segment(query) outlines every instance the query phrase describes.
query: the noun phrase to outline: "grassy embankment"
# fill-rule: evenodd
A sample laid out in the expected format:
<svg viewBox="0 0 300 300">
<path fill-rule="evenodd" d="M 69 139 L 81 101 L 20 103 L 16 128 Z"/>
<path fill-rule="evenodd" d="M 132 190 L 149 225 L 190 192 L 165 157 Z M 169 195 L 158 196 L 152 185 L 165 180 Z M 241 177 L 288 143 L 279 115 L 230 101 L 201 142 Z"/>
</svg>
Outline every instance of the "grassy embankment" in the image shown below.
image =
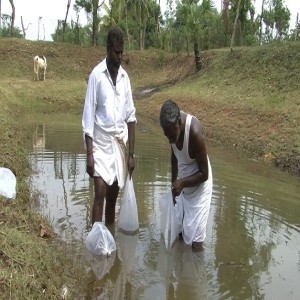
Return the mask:
<svg viewBox="0 0 300 300">
<path fill-rule="evenodd" d="M 130 75 L 134 92 L 143 87 L 173 84 L 148 98 L 136 100 L 138 114 L 156 121 L 163 101 L 171 97 L 180 104 L 181 108 L 196 115 L 202 122 L 206 137 L 230 147 L 236 147 L 250 156 L 270 162 L 299 176 L 300 172 L 300 95 L 300 43 L 254 48 L 240 48 L 231 53 L 227 49 L 203 52 L 203 70 L 198 74 L 193 74 L 193 57 L 184 55 L 171 55 L 159 51 L 131 52 L 125 55 L 124 66 Z M 81 114 L 85 89 L 85 77 L 91 69 L 105 54 L 105 49 L 93 48 L 83 48 L 47 42 L 35 42 L 5 39 L 0 41 L 0 112 L 2 133 L 0 139 L 1 148 L 0 157 L 0 165 L 12 169 L 17 177 L 17 198 L 12 201 L 0 200 L 0 293 L 6 299 L 59 299 L 62 285 L 77 286 L 81 274 L 63 252 L 54 250 L 49 243 L 49 239 L 40 237 L 40 224 L 47 226 L 47 221 L 31 212 L 31 204 L 38 196 L 31 193 L 27 178 L 31 171 L 27 161 L 28 150 L 32 139 L 24 128 L 25 120 L 36 113 L 49 114 Z M 44 53 L 48 60 L 48 68 L 45 82 L 33 82 L 33 55 Z M 47 236 L 53 236 L 51 228 L 47 228 Z"/>
</svg>

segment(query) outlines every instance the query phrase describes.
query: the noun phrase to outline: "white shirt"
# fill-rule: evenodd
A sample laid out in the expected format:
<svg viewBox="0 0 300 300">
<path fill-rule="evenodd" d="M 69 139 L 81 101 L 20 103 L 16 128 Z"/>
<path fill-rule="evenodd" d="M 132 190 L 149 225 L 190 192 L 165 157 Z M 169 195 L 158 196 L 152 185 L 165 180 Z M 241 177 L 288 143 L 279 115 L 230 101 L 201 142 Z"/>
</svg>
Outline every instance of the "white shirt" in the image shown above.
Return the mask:
<svg viewBox="0 0 300 300">
<path fill-rule="evenodd" d="M 94 126 L 98 127 L 109 134 L 113 135 L 120 134 L 125 130 L 127 130 L 127 123 L 136 122 L 135 109 L 133 101 L 130 81 L 127 73 L 120 65 L 116 81 L 116 86 L 114 86 L 111 77 L 107 68 L 106 59 L 104 59 L 95 67 L 89 77 L 82 119 L 83 136 L 87 135 L 94 139 Z"/>
</svg>

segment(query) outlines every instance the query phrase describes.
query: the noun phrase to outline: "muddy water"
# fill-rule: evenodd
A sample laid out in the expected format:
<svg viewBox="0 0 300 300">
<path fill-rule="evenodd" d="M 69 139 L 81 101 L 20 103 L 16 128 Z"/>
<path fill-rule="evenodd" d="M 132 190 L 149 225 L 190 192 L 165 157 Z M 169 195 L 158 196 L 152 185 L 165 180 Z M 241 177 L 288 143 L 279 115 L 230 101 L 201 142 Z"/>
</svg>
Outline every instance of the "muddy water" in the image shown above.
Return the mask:
<svg viewBox="0 0 300 300">
<path fill-rule="evenodd" d="M 86 299 L 225 299 L 296 299 L 300 294 L 300 179 L 292 177 L 273 168 L 242 157 L 238 154 L 213 145 L 207 144 L 213 171 L 214 182 L 213 195 L 204 250 L 200 253 L 193 253 L 189 247 L 177 242 L 170 253 L 166 252 L 160 236 L 160 216 L 158 198 L 170 188 L 169 146 L 163 136 L 160 128 L 140 119 L 136 131 L 136 167 L 133 177 L 138 206 L 140 227 L 139 232 L 134 236 L 127 236 L 117 231 L 116 225 L 109 228 L 116 240 L 118 250 L 108 260 L 90 256 L 83 243 L 91 227 L 91 207 L 93 199 L 93 183 L 85 172 L 85 158 L 81 132 L 80 117 L 52 116 L 50 120 L 38 117 L 32 127 L 33 145 L 30 161 L 35 172 L 31 179 L 33 188 L 39 197 L 34 209 L 47 216 L 61 239 L 71 246 L 73 256 L 86 270 L 86 293 L 82 296 Z M 121 199 L 118 199 L 116 219 L 118 217 Z"/>
</svg>

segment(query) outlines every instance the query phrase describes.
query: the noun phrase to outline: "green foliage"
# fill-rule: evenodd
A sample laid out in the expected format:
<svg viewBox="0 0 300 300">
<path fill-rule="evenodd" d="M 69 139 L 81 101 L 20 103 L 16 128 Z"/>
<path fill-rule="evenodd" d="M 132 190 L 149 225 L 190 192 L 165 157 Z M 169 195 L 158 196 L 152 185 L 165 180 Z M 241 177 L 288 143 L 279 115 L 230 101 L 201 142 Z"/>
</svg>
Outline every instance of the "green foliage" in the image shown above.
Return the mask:
<svg viewBox="0 0 300 300">
<path fill-rule="evenodd" d="M 212 0 L 181 0 L 175 1 L 171 0 L 167 1 L 168 8 L 163 17 L 159 6 L 155 0 L 111 0 L 103 3 L 98 0 L 76 0 L 73 9 L 78 13 L 83 9 L 87 16 L 88 22 L 87 26 L 81 27 L 74 22 L 65 27 L 64 41 L 82 45 L 105 45 L 108 28 L 113 24 L 119 25 L 125 33 L 125 43 L 130 50 L 156 48 L 162 49 L 172 52 L 186 51 L 190 55 L 196 43 L 201 50 L 205 50 L 229 46 L 233 29 L 234 22 L 237 12 L 238 0 L 230 0 L 223 2 L 222 11 L 218 12 Z M 265 0 L 263 12 L 255 12 L 254 0 L 241 0 L 237 27 L 234 41 L 236 46 L 251 46 L 278 41 L 295 40 L 299 39 L 299 29 L 289 32 L 290 11 L 284 4 L 284 0 Z M 57 28 L 52 36 L 55 41 L 62 41 L 62 28 Z"/>
<path fill-rule="evenodd" d="M 288 8 L 283 4 L 283 0 L 267 0 L 267 9 L 264 10 L 263 15 L 263 21 L 265 25 L 265 32 L 264 36 L 265 38 L 265 42 L 270 42 L 274 40 L 281 40 L 288 36 L 289 23 L 291 14 Z"/>
<path fill-rule="evenodd" d="M 5 37 L 11 37 L 11 16 L 9 15 L 4 14 L 2 15 L 1 16 L 1 21 L 2 27 L 0 32 L 0 36 Z M 18 38 L 23 38 L 23 35 L 20 28 L 14 26 L 12 36 Z"/>
<path fill-rule="evenodd" d="M 75 44 L 83 46 L 90 46 L 91 44 L 91 30 L 90 26 L 85 26 L 83 27 L 73 21 L 69 24 L 65 24 L 65 28 L 63 31 L 63 21 L 59 21 L 55 31 L 51 36 L 54 42 L 63 42 L 63 41 L 71 44 Z"/>
</svg>

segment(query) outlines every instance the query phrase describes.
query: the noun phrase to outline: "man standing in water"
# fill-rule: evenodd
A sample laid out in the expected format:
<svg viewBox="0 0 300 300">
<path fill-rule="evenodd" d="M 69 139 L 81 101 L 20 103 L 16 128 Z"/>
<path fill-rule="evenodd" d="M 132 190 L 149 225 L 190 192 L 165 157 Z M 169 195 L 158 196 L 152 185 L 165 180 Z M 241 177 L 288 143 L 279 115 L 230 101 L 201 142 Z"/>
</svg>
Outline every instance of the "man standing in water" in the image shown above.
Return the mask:
<svg viewBox="0 0 300 300">
<path fill-rule="evenodd" d="M 212 195 L 212 172 L 206 149 L 204 138 L 202 134 L 201 124 L 197 118 L 180 110 L 177 104 L 171 100 L 167 100 L 162 106 L 160 114 L 160 123 L 164 133 L 171 145 L 171 150 L 172 192 L 175 204 L 175 196 L 177 202 L 176 206 L 179 212 L 183 239 L 186 244 L 190 245 L 196 250 L 201 250 L 203 242 L 206 236 L 206 228 Z"/>
<path fill-rule="evenodd" d="M 127 166 L 129 175 L 131 176 L 135 166 L 134 156 L 136 112 L 132 97 L 131 85 L 127 72 L 121 67 L 124 41 L 123 34 L 119 27 L 115 26 L 109 29 L 107 40 L 107 54 L 105 59 L 103 60 L 94 68 L 89 77 L 82 119 L 82 125 L 86 148 L 87 162 L 86 168 L 87 172 L 94 180 L 94 200 L 92 212 L 92 223 L 102 221 L 104 201 L 106 198 L 105 209 L 105 220 L 106 224 L 110 224 L 114 222 L 115 218 L 115 206 L 119 191 L 124 185 L 126 168 L 125 163 L 125 149 L 128 140 L 128 151 Z"/>
</svg>

